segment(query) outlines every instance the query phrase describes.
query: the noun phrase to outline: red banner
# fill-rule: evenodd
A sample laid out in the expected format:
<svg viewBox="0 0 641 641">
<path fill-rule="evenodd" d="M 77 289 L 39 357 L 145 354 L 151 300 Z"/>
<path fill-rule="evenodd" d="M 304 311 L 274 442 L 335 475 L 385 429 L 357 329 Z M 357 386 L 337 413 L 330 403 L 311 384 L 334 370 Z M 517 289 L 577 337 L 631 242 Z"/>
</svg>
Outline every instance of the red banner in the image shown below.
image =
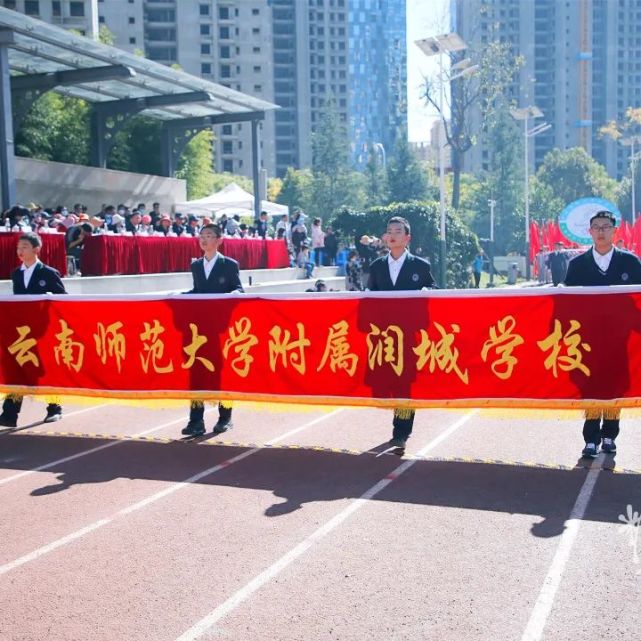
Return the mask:
<svg viewBox="0 0 641 641">
<path fill-rule="evenodd" d="M 546 407 L 641 406 L 641 287 L 614 287 L 478 292 L 340 293 L 260 296 L 241 295 L 110 298 L 76 298 L 68 296 L 0 297 L 0 392 L 75 395 L 118 398 L 228 399 L 389 407 L 484 406 Z"/>
</svg>

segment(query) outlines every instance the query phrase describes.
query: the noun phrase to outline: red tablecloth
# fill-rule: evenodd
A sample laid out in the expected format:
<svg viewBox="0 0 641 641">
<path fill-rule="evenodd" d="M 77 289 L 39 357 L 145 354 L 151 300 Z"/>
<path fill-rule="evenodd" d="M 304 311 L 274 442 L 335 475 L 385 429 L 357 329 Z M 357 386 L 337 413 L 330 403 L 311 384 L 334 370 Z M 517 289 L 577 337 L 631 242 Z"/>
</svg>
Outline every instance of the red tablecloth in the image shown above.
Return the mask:
<svg viewBox="0 0 641 641">
<path fill-rule="evenodd" d="M 44 263 L 58 270 L 62 276 L 66 276 L 66 254 L 64 234 L 41 234 L 43 244 L 40 255 L 40 260 Z M 20 235 L 20 232 L 2 232 L 0 235 L 0 279 L 9 279 L 11 273 L 20 263 L 16 251 L 17 241 Z"/>
<path fill-rule="evenodd" d="M 189 237 L 161 237 L 99 235 L 86 239 L 81 257 L 81 271 L 84 276 L 123 274 L 159 273 L 189 271 L 192 260 L 200 257 L 202 253 L 197 238 Z M 225 255 L 238 261 L 241 269 L 277 268 L 289 266 L 289 258 L 285 241 L 252 239 L 224 239 L 220 251 Z"/>
</svg>

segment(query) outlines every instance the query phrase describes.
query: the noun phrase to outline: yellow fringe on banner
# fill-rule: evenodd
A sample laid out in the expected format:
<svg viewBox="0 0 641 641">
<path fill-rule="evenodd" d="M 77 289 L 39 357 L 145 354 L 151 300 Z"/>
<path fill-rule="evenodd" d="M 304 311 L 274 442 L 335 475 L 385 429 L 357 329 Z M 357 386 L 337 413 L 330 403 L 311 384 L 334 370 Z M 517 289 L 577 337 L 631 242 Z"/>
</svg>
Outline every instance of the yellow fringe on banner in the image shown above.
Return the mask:
<svg viewBox="0 0 641 641">
<path fill-rule="evenodd" d="M 401 408 L 394 408 L 394 417 L 402 420 L 406 420 L 412 418 L 416 410 L 411 409 Z"/>
<path fill-rule="evenodd" d="M 606 420 L 615 420 L 620 418 L 621 413 L 621 409 L 611 408 L 602 408 L 600 409 L 597 408 L 593 409 L 589 409 L 585 410 L 585 420 L 592 420 L 596 419 L 599 420 L 602 418 Z"/>
<path fill-rule="evenodd" d="M 520 409 L 592 410 L 608 417 L 616 418 L 622 408 L 641 408 L 641 397 L 604 400 L 552 399 L 388 399 L 357 397 L 298 395 L 289 396 L 255 393 L 160 390 L 149 392 L 74 389 L 51 387 L 6 386 L 0 384 L 0 395 L 5 394 L 14 398 L 26 396 L 37 398 L 45 398 L 57 395 L 61 404 L 112 404 L 152 408 L 184 408 L 192 401 L 228 404 L 234 402 L 252 405 L 264 411 L 281 412 L 286 405 L 288 412 L 295 408 L 303 412 L 323 406 L 379 408 L 406 411 L 422 409 L 479 409 L 483 411 L 492 410 Z"/>
</svg>

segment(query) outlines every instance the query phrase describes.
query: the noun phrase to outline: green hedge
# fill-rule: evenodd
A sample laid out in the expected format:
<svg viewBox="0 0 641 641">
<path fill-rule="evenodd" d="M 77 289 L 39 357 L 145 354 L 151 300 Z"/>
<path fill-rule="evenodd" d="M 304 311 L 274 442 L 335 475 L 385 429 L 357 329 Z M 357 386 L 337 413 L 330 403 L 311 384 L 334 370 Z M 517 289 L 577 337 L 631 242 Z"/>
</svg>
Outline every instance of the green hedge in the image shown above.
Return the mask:
<svg viewBox="0 0 641 641">
<path fill-rule="evenodd" d="M 401 216 L 407 219 L 411 226 L 412 241 L 409 249 L 414 253 L 419 251 L 421 255 L 429 260 L 432 266 L 432 271 L 437 281 L 440 268 L 439 261 L 439 238 L 440 220 L 438 203 L 413 201 L 406 203 L 396 203 L 383 207 L 375 207 L 360 213 L 344 209 L 331 221 L 335 229 L 339 231 L 344 239 L 352 241 L 364 234 L 380 236 L 384 233 L 387 220 L 393 216 Z M 479 247 L 477 236 L 463 225 L 459 217 L 448 212 L 446 220 L 447 255 L 447 286 L 451 288 L 464 288 L 470 286 L 470 273 L 468 269 Z"/>
</svg>

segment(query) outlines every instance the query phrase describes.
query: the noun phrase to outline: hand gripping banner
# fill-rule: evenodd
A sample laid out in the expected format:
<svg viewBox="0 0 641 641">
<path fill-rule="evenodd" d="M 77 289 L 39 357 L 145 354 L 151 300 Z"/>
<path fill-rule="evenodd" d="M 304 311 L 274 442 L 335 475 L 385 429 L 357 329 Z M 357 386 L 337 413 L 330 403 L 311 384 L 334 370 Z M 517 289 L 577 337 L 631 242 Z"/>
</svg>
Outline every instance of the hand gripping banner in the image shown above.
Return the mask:
<svg viewBox="0 0 641 641">
<path fill-rule="evenodd" d="M 629 407 L 641 405 L 641 287 L 612 287 L 522 290 L 296 294 L 261 296 L 248 295 L 84 298 L 65 296 L 0 297 L 0 392 L 23 394 L 56 394 L 129 399 L 217 399 L 392 407 L 531 407 L 552 408 Z"/>
</svg>

